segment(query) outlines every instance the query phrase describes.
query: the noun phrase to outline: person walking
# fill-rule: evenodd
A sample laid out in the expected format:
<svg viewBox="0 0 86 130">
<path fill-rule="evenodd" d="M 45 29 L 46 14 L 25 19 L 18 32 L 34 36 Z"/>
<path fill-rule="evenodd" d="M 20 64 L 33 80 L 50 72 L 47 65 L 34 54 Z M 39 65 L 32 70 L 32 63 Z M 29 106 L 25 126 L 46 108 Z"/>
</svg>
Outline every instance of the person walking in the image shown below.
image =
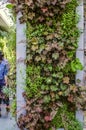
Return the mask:
<svg viewBox="0 0 86 130">
<path fill-rule="evenodd" d="M 1 50 L 0 53 L 1 57 L 2 56 L 3 61 L 6 65 L 7 70 L 9 73 L 10 67 L 8 60 L 4 58 L 4 54 Z"/>
<path fill-rule="evenodd" d="M 8 85 L 7 79 L 8 69 L 5 62 L 3 60 L 3 56 L 1 52 L 0 55 L 0 118 L 1 116 L 1 108 L 2 100 L 6 105 L 6 109 L 7 113 L 9 110 L 9 106 L 8 108 L 9 104 L 9 99 L 8 98 L 4 98 L 3 90 L 4 86 L 7 87 Z"/>
</svg>

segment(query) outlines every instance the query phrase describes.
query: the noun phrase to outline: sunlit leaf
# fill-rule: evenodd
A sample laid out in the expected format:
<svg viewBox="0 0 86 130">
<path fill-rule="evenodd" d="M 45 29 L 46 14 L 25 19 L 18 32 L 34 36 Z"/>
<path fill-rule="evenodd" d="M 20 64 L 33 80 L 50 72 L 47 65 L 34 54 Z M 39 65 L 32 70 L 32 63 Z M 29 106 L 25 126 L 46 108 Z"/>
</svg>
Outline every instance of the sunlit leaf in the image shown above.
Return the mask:
<svg viewBox="0 0 86 130">
<path fill-rule="evenodd" d="M 58 78 L 61 78 L 59 79 L 63 78 L 63 72 L 58 72 L 57 74 Z"/>
<path fill-rule="evenodd" d="M 58 93 L 59 96 L 63 95 L 63 93 L 64 92 L 60 91 Z"/>
<path fill-rule="evenodd" d="M 78 70 L 82 70 L 83 68 L 83 67 L 79 59 L 77 57 L 75 60 L 71 61 L 71 69 L 74 73 L 75 72 Z"/>
<path fill-rule="evenodd" d="M 30 5 L 34 2 L 31 0 L 25 0 L 25 4 L 27 4 L 28 6 L 32 6 Z"/>
<path fill-rule="evenodd" d="M 32 45 L 31 48 L 31 50 L 36 51 L 38 49 L 38 45 Z"/>
<path fill-rule="evenodd" d="M 57 59 L 59 58 L 59 53 L 53 53 L 52 56 L 52 58 L 56 60 Z"/>
<path fill-rule="evenodd" d="M 40 53 L 44 50 L 45 46 L 44 44 L 41 44 L 38 50 L 36 51 L 39 53 Z"/>
<path fill-rule="evenodd" d="M 33 37 L 30 42 L 31 42 L 31 44 L 37 45 L 38 43 L 38 39 L 35 37 Z"/>
<path fill-rule="evenodd" d="M 41 56 L 42 62 L 45 62 L 46 60 L 46 56 L 42 55 Z"/>
<path fill-rule="evenodd" d="M 63 83 L 69 84 L 70 78 L 68 77 L 64 77 L 63 79 Z"/>
<path fill-rule="evenodd" d="M 32 59 L 32 55 L 29 54 L 27 57 L 27 59 L 28 61 Z"/>
<path fill-rule="evenodd" d="M 53 91 L 57 91 L 58 90 L 57 86 L 52 86 L 54 85 L 50 86 L 50 89 Z"/>
<path fill-rule="evenodd" d="M 12 4 L 7 4 L 6 7 L 10 9 L 11 9 L 15 6 Z"/>
<path fill-rule="evenodd" d="M 55 98 L 55 93 L 54 92 L 50 92 L 50 94 L 51 98 Z"/>
<path fill-rule="evenodd" d="M 44 96 L 44 101 L 45 103 L 49 103 L 51 99 L 50 96 L 51 95 L 48 95 Z"/>
<path fill-rule="evenodd" d="M 49 71 L 52 71 L 53 69 L 52 65 L 49 65 L 48 67 Z"/>
<path fill-rule="evenodd" d="M 45 31 L 44 30 L 43 35 L 47 36 L 49 34 L 47 33 L 49 32 Z"/>
<path fill-rule="evenodd" d="M 28 17 L 27 15 L 28 19 L 32 20 L 35 16 L 35 13 L 28 13 Z"/>
<path fill-rule="evenodd" d="M 74 93 L 78 91 L 78 90 L 77 86 L 73 85 L 70 85 L 70 90 L 74 92 Z"/>
<path fill-rule="evenodd" d="M 50 51 L 51 50 L 51 46 L 50 45 L 46 45 L 45 48 L 45 50 Z"/>
<path fill-rule="evenodd" d="M 47 78 L 46 81 L 47 84 L 50 84 L 52 82 L 52 78 Z"/>
<path fill-rule="evenodd" d="M 57 74 L 55 73 L 52 74 L 53 77 L 57 77 Z"/>
<path fill-rule="evenodd" d="M 46 36 L 46 40 L 50 40 L 54 38 L 54 36 L 55 35 L 51 34 Z"/>
<path fill-rule="evenodd" d="M 41 57 L 40 56 L 36 56 L 35 58 L 35 62 L 36 60 L 37 62 L 41 60 Z"/>
</svg>

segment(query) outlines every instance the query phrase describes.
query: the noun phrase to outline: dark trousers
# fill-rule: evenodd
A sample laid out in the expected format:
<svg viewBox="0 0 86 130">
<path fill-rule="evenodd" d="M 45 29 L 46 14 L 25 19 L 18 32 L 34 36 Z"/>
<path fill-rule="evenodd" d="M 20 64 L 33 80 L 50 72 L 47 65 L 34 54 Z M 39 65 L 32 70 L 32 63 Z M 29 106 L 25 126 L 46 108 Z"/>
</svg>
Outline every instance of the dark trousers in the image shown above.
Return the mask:
<svg viewBox="0 0 86 130">
<path fill-rule="evenodd" d="M 3 86 L 0 85 L 0 105 L 0 107 L 2 103 L 2 101 L 5 105 L 6 103 L 6 106 L 9 106 L 9 97 L 6 96 L 3 92 Z M 1 107 L 0 108 L 0 112 L 1 111 Z"/>
</svg>

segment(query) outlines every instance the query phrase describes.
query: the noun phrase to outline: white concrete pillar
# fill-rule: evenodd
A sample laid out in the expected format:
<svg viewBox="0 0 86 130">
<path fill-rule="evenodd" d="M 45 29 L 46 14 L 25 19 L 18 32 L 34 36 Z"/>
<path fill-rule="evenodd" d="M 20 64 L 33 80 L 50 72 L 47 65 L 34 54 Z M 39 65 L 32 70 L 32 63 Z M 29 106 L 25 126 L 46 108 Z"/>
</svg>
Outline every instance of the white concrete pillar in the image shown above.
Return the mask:
<svg viewBox="0 0 86 130">
<path fill-rule="evenodd" d="M 80 61 L 84 67 L 84 11 L 83 4 L 83 0 L 79 0 L 80 2 L 79 6 L 78 6 L 76 11 L 77 13 L 80 17 L 78 25 L 77 25 L 80 30 L 81 30 L 81 34 L 79 38 L 78 47 L 78 48 L 76 52 L 76 57 L 80 59 Z M 76 78 L 76 84 L 80 86 L 84 86 L 84 70 L 80 71 L 81 70 L 77 71 Z M 76 117 L 79 121 L 83 123 L 84 121 L 83 111 L 77 110 L 76 113 Z M 78 83 L 77 83 L 77 79 L 78 79 L 82 82 Z"/>
<path fill-rule="evenodd" d="M 22 94 L 24 90 L 22 89 L 24 88 L 26 83 L 25 84 L 26 76 L 26 66 L 25 62 L 26 56 L 26 36 L 25 34 L 26 26 L 25 22 L 24 24 L 20 24 L 19 18 L 22 16 L 20 12 L 17 14 L 16 32 L 16 83 L 17 87 L 16 88 L 17 104 L 17 120 L 20 115 L 21 114 L 23 113 L 24 115 L 25 111 L 24 109 L 25 103 L 24 99 L 22 95 Z"/>
<path fill-rule="evenodd" d="M 84 13 L 83 4 L 83 0 L 80 0 L 80 5 L 78 6 L 76 11 L 80 18 L 79 21 L 78 26 L 77 24 L 78 28 L 82 31 L 81 32 L 78 42 L 79 40 L 78 44 L 78 48 L 76 52 L 76 57 L 80 59 L 80 61 L 84 67 Z M 83 70 L 81 71 L 77 71 L 76 78 L 76 84 L 78 84 L 80 86 L 84 86 L 84 71 Z M 81 82 L 79 84 L 77 83 L 77 79 L 80 79 Z"/>
</svg>

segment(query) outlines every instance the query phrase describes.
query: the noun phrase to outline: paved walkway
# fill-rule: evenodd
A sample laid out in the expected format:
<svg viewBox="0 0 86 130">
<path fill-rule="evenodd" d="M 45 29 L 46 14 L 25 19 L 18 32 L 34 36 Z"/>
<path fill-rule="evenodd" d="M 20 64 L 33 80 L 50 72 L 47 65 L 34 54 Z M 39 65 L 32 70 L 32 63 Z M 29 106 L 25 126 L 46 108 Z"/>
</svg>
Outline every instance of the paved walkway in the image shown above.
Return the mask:
<svg viewBox="0 0 86 130">
<path fill-rule="evenodd" d="M 0 118 L 0 130 L 19 130 L 17 127 L 15 119 L 14 119 L 9 112 L 8 116 L 6 113 L 5 107 L 3 107 L 2 110 L 2 116 Z"/>
</svg>

